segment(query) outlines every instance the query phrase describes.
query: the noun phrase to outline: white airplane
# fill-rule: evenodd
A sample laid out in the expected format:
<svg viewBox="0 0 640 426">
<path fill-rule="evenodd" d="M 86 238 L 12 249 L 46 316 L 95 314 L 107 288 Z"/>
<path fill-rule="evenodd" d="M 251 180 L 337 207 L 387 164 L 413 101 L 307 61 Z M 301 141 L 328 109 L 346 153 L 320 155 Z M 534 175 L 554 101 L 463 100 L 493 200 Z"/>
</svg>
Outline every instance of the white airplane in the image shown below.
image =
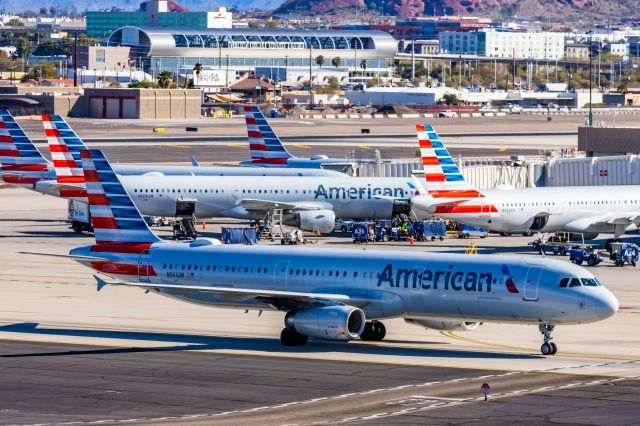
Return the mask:
<svg viewBox="0 0 640 426">
<path fill-rule="evenodd" d="M 33 184 L 40 181 L 56 179 L 56 172 L 54 166 L 58 152 L 53 152 L 54 162 L 47 160 L 39 151 L 17 122 L 6 109 L 0 109 L 0 177 L 4 182 L 33 189 Z M 225 176 L 343 176 L 339 172 L 320 169 L 295 169 L 291 168 L 275 169 L 262 169 L 250 167 L 173 166 L 157 165 L 122 165 L 118 164 L 113 167 L 119 175 L 142 175 L 150 173 L 168 175 Z M 43 119 L 47 140 L 57 146 L 71 153 L 74 159 L 79 162 L 80 158 L 79 153 L 81 149 L 88 149 L 84 143 L 60 115 L 43 115 Z"/>
<path fill-rule="evenodd" d="M 259 167 L 274 168 L 295 168 L 320 169 L 326 166 L 348 166 L 351 162 L 345 158 L 330 158 L 325 155 L 317 155 L 307 158 L 296 157 L 287 150 L 262 113 L 260 109 L 256 106 L 244 106 L 244 112 L 248 135 L 251 158 L 251 160 L 242 162 L 242 165 Z"/>
<path fill-rule="evenodd" d="M 439 330 L 472 329 L 482 322 L 514 323 L 538 325 L 543 337 L 542 354 L 556 354 L 557 346 L 551 342 L 554 326 L 566 324 L 582 324 L 602 320 L 616 314 L 619 301 L 591 273 L 581 267 L 566 262 L 530 256 L 467 255 L 393 251 L 371 251 L 336 249 L 304 249 L 291 247 L 222 245 L 217 240 L 203 239 L 187 243 L 164 242 L 151 232 L 112 168 L 99 150 L 82 151 L 82 159 L 96 241 L 95 245 L 75 248 L 68 255 L 52 255 L 69 257 L 114 279 L 110 282 L 96 276 L 99 290 L 106 285 L 138 287 L 151 292 L 193 303 L 234 309 L 275 310 L 286 312 L 285 325 L 280 337 L 283 345 L 304 345 L 309 337 L 332 340 L 382 340 L 386 333 L 382 318 L 402 317 L 411 324 Z"/>
<path fill-rule="evenodd" d="M 413 211 L 420 217 L 440 216 L 461 223 L 484 227 L 492 231 L 517 233 L 529 231 L 552 232 L 564 231 L 582 233 L 586 239 L 595 239 L 599 233 L 614 233 L 616 238 L 627 232 L 636 231 L 640 222 L 640 186 L 631 185 L 588 187 L 549 187 L 510 189 L 475 189 L 465 180 L 458 167 L 431 125 L 418 125 L 417 129 L 426 182 L 425 188 L 421 189 L 422 194 L 413 198 L 411 204 Z"/>
<path fill-rule="evenodd" d="M 416 194 L 416 186 L 411 178 L 376 178 L 352 177 L 342 174 L 335 176 L 299 176 L 293 179 L 277 176 L 261 176 L 259 180 L 252 176 L 169 176 L 158 173 L 149 173 L 141 175 L 122 175 L 122 183 L 142 213 L 146 215 L 174 217 L 178 215 L 179 204 L 194 203 L 193 212 L 198 218 L 229 217 L 241 219 L 263 219 L 267 213 L 279 209 L 283 210 L 284 223 L 308 231 L 332 232 L 336 218 L 391 218 L 400 213 L 410 214 L 409 199 Z M 42 180 L 34 183 L 34 188 L 41 193 L 87 202 L 81 163 L 68 148 L 64 139 L 53 132 L 48 139 L 51 148 L 57 180 Z"/>
</svg>

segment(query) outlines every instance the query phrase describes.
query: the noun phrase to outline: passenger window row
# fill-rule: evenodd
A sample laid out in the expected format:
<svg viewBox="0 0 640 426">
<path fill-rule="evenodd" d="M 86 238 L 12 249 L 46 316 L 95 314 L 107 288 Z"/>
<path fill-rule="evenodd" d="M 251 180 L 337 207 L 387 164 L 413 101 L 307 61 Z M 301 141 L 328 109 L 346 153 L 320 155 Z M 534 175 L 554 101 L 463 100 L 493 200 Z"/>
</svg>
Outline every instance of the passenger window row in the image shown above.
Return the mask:
<svg viewBox="0 0 640 426">
<path fill-rule="evenodd" d="M 242 272 L 249 273 L 247 272 L 268 273 L 269 268 L 265 267 L 258 267 L 238 266 L 220 265 L 176 264 L 168 264 L 163 264 L 163 269 L 168 270 L 177 270 L 198 271 L 229 272 Z"/>
<path fill-rule="evenodd" d="M 224 189 L 198 189 L 200 190 L 194 189 L 164 189 L 134 189 L 134 193 L 195 193 L 224 193 Z"/>
</svg>

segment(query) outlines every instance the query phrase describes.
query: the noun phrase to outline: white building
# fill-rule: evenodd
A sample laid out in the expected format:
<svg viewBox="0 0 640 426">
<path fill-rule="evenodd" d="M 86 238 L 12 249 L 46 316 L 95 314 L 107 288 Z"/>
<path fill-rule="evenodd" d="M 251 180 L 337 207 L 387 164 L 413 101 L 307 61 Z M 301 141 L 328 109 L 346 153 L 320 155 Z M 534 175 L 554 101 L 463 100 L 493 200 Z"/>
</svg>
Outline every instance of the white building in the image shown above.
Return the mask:
<svg viewBox="0 0 640 426">
<path fill-rule="evenodd" d="M 481 56 L 500 58 L 543 59 L 556 60 L 564 57 L 564 34 L 557 32 L 515 32 L 492 29 L 485 29 L 477 32 L 465 32 L 443 31 L 439 35 L 440 52 L 446 54 L 473 54 Z"/>
</svg>

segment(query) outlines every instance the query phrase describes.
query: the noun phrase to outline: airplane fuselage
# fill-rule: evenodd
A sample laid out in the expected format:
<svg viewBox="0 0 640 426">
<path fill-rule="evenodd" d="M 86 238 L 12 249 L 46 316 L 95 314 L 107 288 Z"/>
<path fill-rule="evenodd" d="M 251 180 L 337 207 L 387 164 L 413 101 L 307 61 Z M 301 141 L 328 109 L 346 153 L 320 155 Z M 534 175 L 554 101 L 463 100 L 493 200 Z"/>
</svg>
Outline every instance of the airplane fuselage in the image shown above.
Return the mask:
<svg viewBox="0 0 640 426">
<path fill-rule="evenodd" d="M 420 216 L 431 216 L 435 214 L 462 223 L 485 227 L 492 231 L 507 232 L 517 232 L 531 230 L 546 232 L 568 231 L 573 232 L 595 233 L 621 231 L 621 233 L 637 230 L 636 224 L 623 224 L 607 223 L 606 216 L 613 213 L 617 214 L 628 212 L 630 216 L 640 211 L 640 186 L 628 186 L 576 187 L 550 187 L 514 189 L 510 190 L 494 189 L 481 190 L 484 197 L 471 199 L 451 205 L 430 206 L 433 202 L 443 201 L 426 196 L 417 196 L 412 201 L 412 209 Z"/>
<path fill-rule="evenodd" d="M 399 317 L 416 319 L 442 318 L 455 320 L 530 323 L 574 324 L 595 321 L 612 315 L 617 307 L 617 300 L 607 289 L 599 284 L 588 271 L 572 264 L 544 258 L 513 256 L 471 256 L 467 255 L 389 251 L 361 251 L 334 249 L 305 249 L 282 247 L 220 245 L 208 240 L 200 240 L 190 244 L 170 243 L 153 243 L 141 254 L 107 253 L 114 260 L 87 262 L 96 270 L 116 278 L 134 282 L 149 283 L 152 290 L 164 295 L 198 304 L 245 309 L 274 309 L 271 305 L 247 296 L 153 288 L 153 284 L 229 287 L 319 293 L 338 293 L 350 296 L 348 304 L 361 308 L 369 319 Z M 99 246 L 75 248 L 70 254 L 84 256 L 106 255 L 99 252 Z M 566 278 L 578 278 L 584 285 L 561 288 L 559 283 Z"/>
</svg>

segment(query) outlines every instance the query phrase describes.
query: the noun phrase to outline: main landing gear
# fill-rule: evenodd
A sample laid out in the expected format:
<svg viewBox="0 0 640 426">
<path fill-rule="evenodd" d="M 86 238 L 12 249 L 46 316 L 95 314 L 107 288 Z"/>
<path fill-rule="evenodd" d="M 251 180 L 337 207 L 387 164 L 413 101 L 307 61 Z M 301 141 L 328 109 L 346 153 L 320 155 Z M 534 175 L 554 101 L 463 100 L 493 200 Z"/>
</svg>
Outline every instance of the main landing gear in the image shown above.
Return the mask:
<svg viewBox="0 0 640 426">
<path fill-rule="evenodd" d="M 544 355 L 555 355 L 557 352 L 557 347 L 555 343 L 551 342 L 553 338 L 551 335 L 555 326 L 554 325 L 540 324 L 539 329 L 543 336 L 544 342 L 541 347 L 541 353 Z"/>
<path fill-rule="evenodd" d="M 295 329 L 286 327 L 282 330 L 280 338 L 281 342 L 284 346 L 302 346 L 306 344 L 308 340 L 308 336 L 298 333 Z"/>
<path fill-rule="evenodd" d="M 382 322 L 376 321 L 371 321 L 365 323 L 364 329 L 360 336 L 363 341 L 379 341 L 383 340 L 386 334 L 386 328 Z"/>
</svg>

